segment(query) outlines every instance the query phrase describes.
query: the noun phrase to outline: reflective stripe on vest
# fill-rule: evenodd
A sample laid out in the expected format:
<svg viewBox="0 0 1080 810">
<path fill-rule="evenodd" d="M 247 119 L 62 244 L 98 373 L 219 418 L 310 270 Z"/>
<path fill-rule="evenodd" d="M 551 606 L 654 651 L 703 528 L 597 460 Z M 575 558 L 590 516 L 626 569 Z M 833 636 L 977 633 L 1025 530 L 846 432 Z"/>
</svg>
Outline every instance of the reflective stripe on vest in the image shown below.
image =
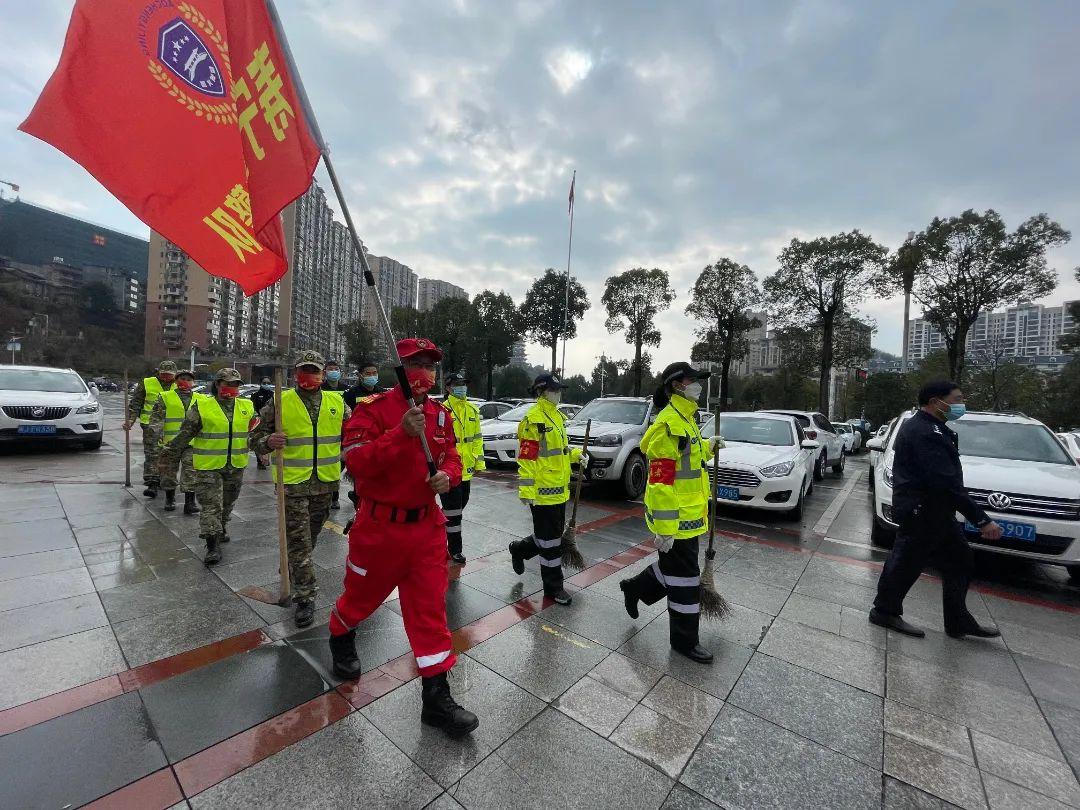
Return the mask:
<svg viewBox="0 0 1080 810">
<path fill-rule="evenodd" d="M 140 417 L 141 424 L 146 425 L 148 424 L 153 407 L 164 390 L 171 390 L 172 382 L 169 389 L 164 389 L 157 377 L 152 377 L 144 378 L 142 382 L 144 388 L 145 396 Z"/>
<path fill-rule="evenodd" d="M 225 468 L 227 460 L 233 468 L 245 468 L 248 463 L 248 429 L 255 415 L 253 403 L 248 399 L 237 398 L 233 400 L 233 419 L 230 423 L 216 398 L 208 395 L 192 399 L 199 411 L 202 426 L 199 433 L 191 441 L 194 468 L 198 470 L 213 470 Z"/>
<path fill-rule="evenodd" d="M 192 393 L 186 406 L 176 390 L 169 390 L 161 393 L 161 400 L 165 407 L 165 414 L 163 430 L 163 440 L 166 444 L 173 439 L 179 432 L 180 428 L 188 409 L 198 394 Z"/>
<path fill-rule="evenodd" d="M 322 390 L 317 425 L 313 425 L 310 415 L 302 399 L 295 389 L 289 389 L 282 393 L 282 409 L 281 420 L 282 430 L 286 435 L 286 444 L 283 451 L 285 485 L 301 483 L 310 480 L 314 470 L 319 480 L 329 482 L 338 481 L 341 477 L 341 436 L 344 413 L 344 402 L 340 393 Z M 278 480 L 277 466 L 273 464 L 273 479 Z"/>
</svg>

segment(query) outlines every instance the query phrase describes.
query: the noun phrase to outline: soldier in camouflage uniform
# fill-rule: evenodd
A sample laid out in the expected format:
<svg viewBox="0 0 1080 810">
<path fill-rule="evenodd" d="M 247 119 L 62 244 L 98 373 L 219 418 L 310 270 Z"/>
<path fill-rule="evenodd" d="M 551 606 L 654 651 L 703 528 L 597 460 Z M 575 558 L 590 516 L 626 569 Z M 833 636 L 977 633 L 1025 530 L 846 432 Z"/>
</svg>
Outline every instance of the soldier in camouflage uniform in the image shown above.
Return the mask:
<svg viewBox="0 0 1080 810">
<path fill-rule="evenodd" d="M 157 444 L 164 445 L 176 435 L 193 399 L 197 395 L 193 393 L 194 373 L 185 369 L 177 372 L 174 390 L 163 392 L 153 407 L 148 426 L 148 437 Z M 180 456 L 180 467 L 179 484 L 185 496 L 184 514 L 196 514 L 200 511 L 195 501 L 194 486 L 194 470 L 192 462 L 192 451 L 189 446 Z M 175 492 L 178 486 L 177 468 L 173 465 L 160 464 L 160 484 L 165 493 L 166 501 L 164 507 L 165 511 L 173 511 L 175 507 Z"/>
<path fill-rule="evenodd" d="M 180 456 L 188 446 L 192 446 L 195 494 L 202 508 L 200 516 L 200 536 L 206 543 L 205 565 L 213 565 L 221 561 L 221 544 L 229 542 L 226 527 L 233 505 L 239 494 L 249 457 L 249 429 L 256 416 L 250 400 L 238 398 L 241 376 L 234 368 L 218 370 L 209 395 L 196 397 L 189 409 L 176 437 L 164 447 L 161 453 L 161 465 L 175 467 Z"/>
<path fill-rule="evenodd" d="M 137 422 L 141 425 L 143 436 L 144 463 L 143 468 L 144 490 L 142 495 L 154 499 L 160 486 L 160 478 L 157 461 L 160 444 L 149 436 L 149 420 L 153 407 L 163 391 L 172 389 L 177 371 L 175 362 L 165 359 L 159 365 L 155 376 L 145 378 L 137 384 L 129 400 L 128 409 L 123 427 L 128 432 Z"/>
<path fill-rule="evenodd" d="M 341 477 L 340 448 L 342 425 L 351 413 L 339 393 L 321 388 L 326 363 L 317 351 L 304 351 L 295 363 L 295 387 L 282 392 L 282 432 L 275 432 L 276 415 L 273 399 L 260 410 L 260 424 L 252 433 L 252 447 L 258 455 L 284 448 L 286 530 L 289 566 L 295 605 L 295 622 L 299 628 L 312 624 L 317 586 L 311 555 L 330 510 L 333 495 L 338 491 Z M 274 478 L 278 476 L 276 464 L 271 462 Z"/>
</svg>

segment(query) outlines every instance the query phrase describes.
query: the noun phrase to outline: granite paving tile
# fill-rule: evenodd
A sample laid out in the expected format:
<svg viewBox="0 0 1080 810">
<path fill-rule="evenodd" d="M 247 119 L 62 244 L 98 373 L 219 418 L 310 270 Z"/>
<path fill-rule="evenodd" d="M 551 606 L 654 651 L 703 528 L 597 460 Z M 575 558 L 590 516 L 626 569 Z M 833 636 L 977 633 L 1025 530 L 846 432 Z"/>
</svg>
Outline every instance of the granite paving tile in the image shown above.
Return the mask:
<svg viewBox="0 0 1080 810">
<path fill-rule="evenodd" d="M 713 583 L 729 603 L 738 604 L 772 616 L 779 614 L 791 593 L 791 588 L 771 586 L 718 570 Z"/>
<path fill-rule="evenodd" d="M 28 645 L 108 625 L 108 621 L 96 592 L 0 612 L 0 653 Z"/>
<path fill-rule="evenodd" d="M 230 602 L 236 598 L 231 590 L 205 568 L 187 575 L 175 577 L 164 580 L 155 580 L 109 589 L 101 594 L 102 602 L 111 621 L 118 622 L 160 612 L 197 605 L 208 607 Z"/>
<path fill-rule="evenodd" d="M 1022 672 L 1027 685 L 1037 698 L 1069 706 L 1080 710 L 1080 672 L 1076 668 L 1024 655 L 1015 655 L 1015 660 Z"/>
<path fill-rule="evenodd" d="M 925 638 L 919 639 L 895 632 L 888 633 L 887 649 L 890 655 L 899 654 L 937 664 L 952 671 L 961 677 L 984 681 L 1001 688 L 1028 694 L 1028 689 L 1012 656 L 999 639 L 953 639 L 943 632 L 927 628 Z"/>
<path fill-rule="evenodd" d="M 847 638 L 881 649 L 887 649 L 887 629 L 872 624 L 868 621 L 869 611 L 865 610 L 844 606 L 841 609 L 840 635 Z"/>
<path fill-rule="evenodd" d="M 972 731 L 972 739 L 979 768 L 1036 792 L 1076 807 L 1080 807 L 1080 787 L 1070 767 L 1063 762 L 1040 755 L 977 731 Z"/>
<path fill-rule="evenodd" d="M 998 625 L 1005 643 L 1013 652 L 1049 661 L 1061 665 L 1080 668 L 1080 638 L 1072 637 L 1044 631 L 1028 626 L 1002 621 Z M 1080 616 L 1075 620 L 1080 623 Z M 1076 675 L 1080 679 L 1080 671 Z"/>
<path fill-rule="evenodd" d="M 724 807 L 791 807 L 876 808 L 880 806 L 881 794 L 880 772 L 730 705 L 726 705 L 686 767 L 679 781 L 699 794 Z"/>
<path fill-rule="evenodd" d="M 555 604 L 537 614 L 540 619 L 557 624 L 586 638 L 615 650 L 646 626 L 648 618 L 630 619 L 623 604 L 586 590 L 575 594 L 573 603 L 568 606 Z"/>
<path fill-rule="evenodd" d="M 882 752 L 882 700 L 877 696 L 778 659 L 759 654 L 752 658 L 728 698 L 728 702 L 756 715 L 875 768 L 880 767 Z"/>
<path fill-rule="evenodd" d="M 236 561 L 224 562 L 211 568 L 211 572 L 232 589 L 237 590 L 253 584 L 270 581 L 279 577 L 279 555 L 276 551 L 271 553 Z"/>
<path fill-rule="evenodd" d="M 150 581 L 156 578 L 152 568 L 147 566 L 128 571 L 124 571 L 113 574 L 97 575 L 93 577 L 95 587 L 98 592 L 106 591 L 116 587 Z"/>
<path fill-rule="evenodd" d="M 458 580 L 472 588 L 499 599 L 509 605 L 523 598 L 543 590 L 541 576 L 528 570 L 520 576 L 513 572 L 508 563 L 504 566 L 501 561 L 470 572 L 468 564 Z"/>
<path fill-rule="evenodd" d="M 132 667 L 180 653 L 263 626 L 264 621 L 237 596 L 229 601 L 213 604 L 207 607 L 196 604 L 150 614 L 113 624 L 113 630 L 126 658 Z"/>
<path fill-rule="evenodd" d="M 662 672 L 618 653 L 612 653 L 588 673 L 590 677 L 613 688 L 636 702 L 644 698 L 663 676 Z"/>
<path fill-rule="evenodd" d="M 1038 700 L 1039 704 L 1065 756 L 1076 772 L 1080 774 L 1080 710 L 1047 700 Z"/>
<path fill-rule="evenodd" d="M 752 544 L 746 544 L 736 554 L 719 566 L 719 570 L 724 573 L 752 580 L 776 587 L 791 588 L 798 582 L 808 559 L 806 555 L 756 546 Z M 773 553 L 767 555 L 753 550 L 764 548 Z"/>
<path fill-rule="evenodd" d="M 0 582 L 43 574 L 83 567 L 83 560 L 77 548 L 65 548 L 56 550 L 0 557 Z"/>
<path fill-rule="evenodd" d="M 677 783 L 662 806 L 660 810 L 713 810 L 719 806 Z"/>
<path fill-rule="evenodd" d="M 610 736 L 611 741 L 673 778 L 677 777 L 691 756 L 702 737 L 700 733 L 654 711 L 646 706 L 637 705 Z"/>
<path fill-rule="evenodd" d="M 840 635 L 841 613 L 841 605 L 835 603 L 822 601 L 799 593 L 792 593 L 784 605 L 778 617 L 786 621 L 799 623 L 820 629 L 833 634 Z"/>
<path fill-rule="evenodd" d="M 101 627 L 0 653 L 0 710 L 71 688 L 127 669 L 127 665 L 111 629 L 107 627 Z"/>
<path fill-rule="evenodd" d="M 11 556 L 76 547 L 75 538 L 65 519 L 52 519 L 28 523 L 10 524 L 4 526 L 2 533 L 4 540 L 2 549 L 5 556 Z"/>
<path fill-rule="evenodd" d="M 0 612 L 57 600 L 94 592 L 94 586 L 91 576 L 85 569 L 74 568 L 67 570 L 40 574 L 7 581 L 0 590 Z"/>
<path fill-rule="evenodd" d="M 885 734 L 884 769 L 886 773 L 931 794 L 968 810 L 985 808 L 986 804 L 978 771 L 972 766 L 906 740 Z"/>
<path fill-rule="evenodd" d="M 548 708 L 464 777 L 453 795 L 456 800 L 470 810 L 502 810 L 506 808 L 568 807 L 617 807 L 656 808 L 662 804 L 673 784 L 670 779 L 558 711 Z"/>
<path fill-rule="evenodd" d="M 553 706 L 601 736 L 608 737 L 635 707 L 636 702 L 607 685 L 586 676 L 572 686 L 553 702 Z"/>
<path fill-rule="evenodd" d="M 969 730 L 965 727 L 891 700 L 886 700 L 884 710 L 884 730 L 893 736 L 909 741 L 947 756 L 962 760 L 973 766 L 976 764 L 971 746 Z"/>
<path fill-rule="evenodd" d="M 758 649 L 762 652 L 879 696 L 884 696 L 885 655 L 883 651 L 818 629 L 785 621 L 777 618 Z"/>
<path fill-rule="evenodd" d="M 858 609 L 868 609 L 873 603 L 877 588 L 866 587 L 821 571 L 814 571 L 803 574 L 794 588 L 795 592 L 824 601 L 831 602 Z"/>
<path fill-rule="evenodd" d="M 991 773 L 983 773 L 982 778 L 990 810 L 1065 810 L 1070 806 L 1038 793 L 1000 778 Z"/>
<path fill-rule="evenodd" d="M 990 595 L 985 595 L 982 599 L 995 621 L 1007 622 L 1031 627 L 1039 631 L 1053 633 L 1070 637 L 1076 639 L 1080 639 L 1080 621 L 1076 612 L 1055 610 L 1040 606 Z"/>
<path fill-rule="evenodd" d="M 806 574 L 822 574 L 833 578 L 845 580 L 865 588 L 876 589 L 880 575 L 880 568 L 842 562 L 815 555 L 811 558 L 806 567 Z"/>
<path fill-rule="evenodd" d="M 364 673 L 372 670 L 411 651 L 401 617 L 384 604 L 356 627 L 356 650 Z M 310 627 L 288 633 L 286 639 L 320 674 L 326 682 L 336 685 L 342 681 L 334 675 L 332 669 L 332 657 L 329 650 L 329 625 L 317 618 L 317 622 Z M 331 609 L 325 608 L 327 620 Z"/>
<path fill-rule="evenodd" d="M 724 704 L 723 701 L 673 678 L 666 674 L 641 701 L 644 706 L 701 734 L 706 732 Z"/>
<path fill-rule="evenodd" d="M 448 793 L 443 793 L 431 803 L 426 806 L 425 810 L 457 810 L 463 807 Z"/>
<path fill-rule="evenodd" d="M 883 810 L 952 810 L 956 806 L 906 783 L 885 775 L 883 779 L 883 787 L 882 804 Z"/>
<path fill-rule="evenodd" d="M 64 519 L 66 515 L 58 500 L 53 502 L 43 501 L 24 503 L 20 509 L 6 509 L 0 510 L 0 526 L 6 527 L 16 523 L 23 523 L 54 519 Z"/>
<path fill-rule="evenodd" d="M 545 708 L 545 703 L 467 656 L 460 656 L 449 678 L 452 695 L 461 705 L 478 713 L 482 721 L 476 731 L 461 740 L 450 739 L 440 730 L 422 724 L 419 719 L 421 707 L 421 679 L 414 679 L 360 710 L 370 721 L 413 761 L 445 789 L 454 784 L 492 751 L 508 739 Z"/>
<path fill-rule="evenodd" d="M 197 810 L 216 810 L 223 808 L 241 810 L 259 807 L 314 807 L 347 810 L 358 807 L 385 808 L 422 808 L 442 792 L 439 786 L 365 718 L 358 713 L 354 713 L 263 760 L 191 798 L 189 803 Z"/>
<path fill-rule="evenodd" d="M 458 581 L 450 581 L 446 596 L 447 620 L 448 626 L 452 631 L 492 613 L 504 607 L 505 603 L 500 599 L 470 587 Z"/>
</svg>

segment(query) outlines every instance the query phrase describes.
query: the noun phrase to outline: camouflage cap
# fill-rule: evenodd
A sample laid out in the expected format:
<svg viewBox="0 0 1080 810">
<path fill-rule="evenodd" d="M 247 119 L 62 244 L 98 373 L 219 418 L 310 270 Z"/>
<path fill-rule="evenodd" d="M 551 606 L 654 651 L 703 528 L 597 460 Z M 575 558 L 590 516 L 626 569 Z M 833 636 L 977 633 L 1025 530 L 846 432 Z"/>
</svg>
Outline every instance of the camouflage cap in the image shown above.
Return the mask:
<svg viewBox="0 0 1080 810">
<path fill-rule="evenodd" d="M 185 368 L 177 370 L 176 375 L 177 377 L 184 376 L 194 379 L 195 375 L 193 371 Z"/>
<path fill-rule="evenodd" d="M 215 382 L 238 383 L 242 382 L 242 378 L 239 372 L 234 368 L 222 368 L 217 371 L 215 377 Z"/>
<path fill-rule="evenodd" d="M 177 366 L 175 362 L 171 360 L 164 360 L 159 363 L 157 371 L 164 372 L 177 373 Z"/>
<path fill-rule="evenodd" d="M 323 357 L 319 352 L 312 350 L 308 350 L 300 353 L 294 364 L 294 367 L 305 365 L 313 365 L 317 367 L 321 370 L 325 368 L 326 362 Z"/>
</svg>

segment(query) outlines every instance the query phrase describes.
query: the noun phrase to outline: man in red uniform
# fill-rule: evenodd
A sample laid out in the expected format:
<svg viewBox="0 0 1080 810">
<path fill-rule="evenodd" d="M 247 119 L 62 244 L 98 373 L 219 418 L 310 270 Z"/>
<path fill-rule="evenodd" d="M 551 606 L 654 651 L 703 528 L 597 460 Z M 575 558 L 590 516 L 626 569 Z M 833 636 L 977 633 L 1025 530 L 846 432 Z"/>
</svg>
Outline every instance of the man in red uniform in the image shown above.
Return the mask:
<svg viewBox="0 0 1080 810">
<path fill-rule="evenodd" d="M 435 364 L 443 355 L 430 340 L 410 338 L 397 343 L 416 406 L 411 408 L 399 388 L 359 399 L 343 431 L 342 452 L 346 466 L 354 478 L 359 500 L 349 539 L 344 592 L 331 612 L 329 641 L 336 675 L 350 680 L 362 674 L 355 647 L 355 628 L 397 588 L 405 627 L 423 681 L 421 722 L 441 728 L 450 736 L 462 736 L 478 728 L 478 717 L 458 705 L 451 696 L 446 674 L 456 661 L 446 617 L 445 598 L 448 582 L 444 516 L 434 498 L 460 483 L 462 470 L 449 410 L 426 396 L 435 383 Z M 425 434 L 438 472 L 430 476 L 419 438 Z"/>
</svg>

